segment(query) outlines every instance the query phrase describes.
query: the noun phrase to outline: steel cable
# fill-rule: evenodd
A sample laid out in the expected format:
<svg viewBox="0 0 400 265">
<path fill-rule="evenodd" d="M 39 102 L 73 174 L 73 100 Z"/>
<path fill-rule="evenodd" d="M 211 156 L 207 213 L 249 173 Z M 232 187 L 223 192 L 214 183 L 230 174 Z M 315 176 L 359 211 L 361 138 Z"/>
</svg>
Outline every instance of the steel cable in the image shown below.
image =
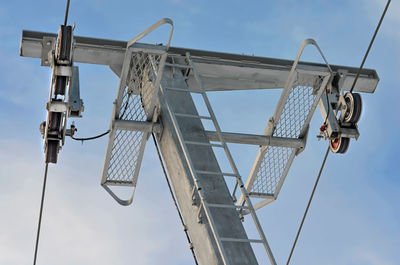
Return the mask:
<svg viewBox="0 0 400 265">
<path fill-rule="evenodd" d="M 291 249 L 286 265 L 289 265 L 292 256 L 298 239 L 300 234 L 306 217 L 310 206 L 321 175 L 323 169 L 325 165 L 326 160 L 328 156 L 330 147 L 328 146 L 325 156 L 318 175 L 315 183 L 310 197 L 304 214 L 298 230 L 296 236 L 296 237 Z M 388 0 L 388 1 L 383 12 L 376 28 L 373 36 L 370 42 L 366 52 L 352 84 L 350 91 L 351 94 L 353 90 L 358 79 L 365 62 L 367 58 L 374 41 L 382 23 L 385 15 L 387 11 L 390 4 L 391 0 Z"/>
<path fill-rule="evenodd" d="M 351 94 L 359 77 L 361 71 L 368 56 L 370 50 L 381 25 L 387 10 L 391 1 L 392 0 L 388 0 L 379 22 L 377 26 L 373 36 L 370 42 L 367 50 L 362 61 L 352 85 L 350 91 Z"/>
<path fill-rule="evenodd" d="M 196 265 L 198 265 L 197 257 L 196 257 L 190 237 L 188 233 L 186 224 L 185 223 L 181 212 L 178 205 L 169 180 L 160 151 L 154 133 L 152 133 L 152 137 L 157 151 L 158 157 L 160 161 L 163 172 L 165 178 L 172 198 L 177 211 L 187 239 Z"/>
<path fill-rule="evenodd" d="M 67 0 L 66 10 L 65 13 L 64 26 L 68 25 L 67 24 L 68 17 L 69 11 L 70 0 Z"/>
<path fill-rule="evenodd" d="M 43 209 L 45 192 L 46 186 L 47 177 L 48 167 L 48 163 L 45 164 L 45 169 L 43 185 L 42 190 L 41 202 L 39 216 L 37 232 L 35 248 L 33 265 L 35 265 L 36 264 L 38 247 L 39 239 L 40 235 L 41 223 Z"/>
<path fill-rule="evenodd" d="M 313 198 L 315 192 L 319 182 L 321 174 L 325 165 L 329 152 L 330 148 L 329 145 L 326 152 L 321 166 L 316 180 L 310 197 L 305 211 L 301 222 L 297 232 L 296 237 L 291 249 L 286 265 L 289 265 L 290 261 L 296 245 L 298 239 L 300 234 L 306 217 Z"/>
<path fill-rule="evenodd" d="M 45 163 L 45 168 L 43 184 L 42 189 L 41 201 L 39 215 L 37 231 L 35 247 L 33 263 L 33 265 L 36 265 L 38 249 L 39 241 L 40 237 L 41 223 L 43 211 L 43 209 L 45 194 L 47 180 L 48 168 L 48 163 Z M 69 10 L 70 0 L 67 0 L 66 10 L 65 13 L 64 26 L 68 25 L 67 24 Z"/>
</svg>

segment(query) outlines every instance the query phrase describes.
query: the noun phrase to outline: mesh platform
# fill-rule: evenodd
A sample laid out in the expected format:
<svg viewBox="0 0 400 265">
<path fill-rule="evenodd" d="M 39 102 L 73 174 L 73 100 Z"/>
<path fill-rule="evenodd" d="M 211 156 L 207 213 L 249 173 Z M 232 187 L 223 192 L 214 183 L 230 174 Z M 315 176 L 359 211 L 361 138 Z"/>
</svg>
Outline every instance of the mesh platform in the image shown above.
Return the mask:
<svg viewBox="0 0 400 265">
<path fill-rule="evenodd" d="M 156 77 L 155 69 L 160 59 L 160 55 L 155 55 L 139 52 L 133 54 L 129 64 L 129 70 L 125 79 L 127 85 L 121 85 L 117 97 L 120 101 L 116 105 L 119 120 L 124 121 L 148 121 L 151 110 L 148 106 L 154 96 L 154 85 Z M 103 172 L 102 184 L 113 185 L 119 185 L 136 186 L 139 170 L 149 132 L 130 130 L 112 129 L 109 140 Z"/>
<path fill-rule="evenodd" d="M 276 137 L 299 138 L 305 134 L 309 123 L 313 114 L 324 86 L 322 84 L 325 77 L 300 72 L 296 71 L 294 80 L 288 91 L 283 91 L 282 105 L 278 105 L 277 112 L 281 114 L 275 117 L 276 122 L 271 134 Z M 258 197 L 276 196 L 290 167 L 297 150 L 295 148 L 268 146 L 266 147 L 261 147 L 247 185 L 247 188 L 251 195 Z"/>
</svg>

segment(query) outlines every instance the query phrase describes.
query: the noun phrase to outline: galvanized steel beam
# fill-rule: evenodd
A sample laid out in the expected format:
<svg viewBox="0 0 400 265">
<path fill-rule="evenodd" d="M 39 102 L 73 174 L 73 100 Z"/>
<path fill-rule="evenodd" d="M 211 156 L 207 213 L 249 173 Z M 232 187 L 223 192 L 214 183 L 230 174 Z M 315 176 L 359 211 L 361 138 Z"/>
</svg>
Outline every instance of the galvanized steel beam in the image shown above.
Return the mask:
<svg viewBox="0 0 400 265">
<path fill-rule="evenodd" d="M 252 89 L 260 89 L 283 88 L 294 61 L 271 58 L 205 51 L 184 48 L 170 47 L 169 54 L 175 54 L 184 56 L 188 51 L 196 62 L 204 86 L 207 91 L 218 91 Z M 75 35 L 74 62 L 108 65 L 118 76 L 122 68 L 127 42 L 95 38 L 81 37 Z M 22 57 L 42 58 L 42 65 L 46 65 L 45 58 L 53 41 L 56 37 L 56 34 L 24 30 L 22 35 L 20 53 Z M 379 78 L 375 70 L 367 69 L 362 69 L 360 76 L 354 91 L 372 93 L 375 91 Z M 359 68 L 335 65 L 330 65 L 335 74 L 339 71 L 346 71 L 347 73 L 343 82 L 343 89 L 349 90 Z M 299 68 L 307 69 L 320 70 L 327 69 L 324 64 L 305 62 L 299 62 Z M 137 43 L 142 49 L 147 47 L 150 50 L 163 49 L 163 46 Z M 188 80 L 191 91 L 199 91 L 199 89 L 195 84 L 193 77 Z"/>
</svg>

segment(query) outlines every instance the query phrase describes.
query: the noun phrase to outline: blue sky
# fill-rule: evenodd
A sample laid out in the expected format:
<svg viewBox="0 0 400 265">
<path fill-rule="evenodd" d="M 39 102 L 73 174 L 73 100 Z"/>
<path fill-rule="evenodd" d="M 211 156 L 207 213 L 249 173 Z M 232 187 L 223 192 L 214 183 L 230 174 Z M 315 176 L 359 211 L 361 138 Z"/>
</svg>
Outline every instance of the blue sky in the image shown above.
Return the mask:
<svg viewBox="0 0 400 265">
<path fill-rule="evenodd" d="M 351 142 L 349 151 L 344 155 L 330 155 L 291 264 L 315 264 L 396 265 L 400 257 L 400 187 L 398 159 L 400 127 L 399 103 L 400 63 L 400 4 L 393 1 L 365 66 L 376 69 L 381 79 L 375 94 L 363 95 L 364 108 L 359 127 L 361 135 L 358 141 Z M 331 64 L 359 66 L 386 1 L 379 0 L 329 1 L 254 1 L 250 3 L 242 1 L 141 1 L 71 0 L 69 21 L 76 23 L 75 35 L 124 40 L 128 40 L 162 17 L 169 17 L 174 20 L 175 30 L 172 42 L 173 46 L 288 59 L 294 59 L 302 40 L 310 37 L 316 39 Z M 193 264 L 185 238 L 171 200 L 152 144 L 148 143 L 133 206 L 127 207 L 118 206 L 98 184 L 105 151 L 106 138 L 84 144 L 68 141 L 60 153 L 58 165 L 50 165 L 38 264 L 166 264 L 170 265 Z M 0 117 L 3 126 L 0 135 L 0 260 L 1 265 L 28 264 L 32 261 L 44 166 L 41 136 L 38 129 L 41 121 L 45 119 L 45 104 L 48 96 L 50 68 L 41 67 L 38 59 L 19 57 L 19 45 L 22 29 L 56 32 L 64 16 L 65 1 L 32 1 L 3 1 L 0 6 Z M 258 213 L 278 264 L 283 264 L 286 260 L 327 144 L 315 138 L 322 121 L 318 109 L 312 122 L 306 150 L 295 160 L 277 201 L 262 209 Z M 262 133 L 267 120 L 273 112 L 278 94 L 272 91 L 248 91 L 209 94 L 223 130 Z M 81 96 L 85 103 L 84 118 L 76 121 L 80 136 L 94 135 L 107 129 L 118 82 L 116 76 L 106 67 L 80 64 Z M 251 147 L 232 145 L 232 152 L 243 175 L 247 175 L 258 150 Z M 311 49 L 305 52 L 304 60 L 319 61 L 318 53 Z M 166 31 L 146 40 L 151 43 L 164 41 Z M 238 110 L 238 103 L 247 106 Z"/>
</svg>

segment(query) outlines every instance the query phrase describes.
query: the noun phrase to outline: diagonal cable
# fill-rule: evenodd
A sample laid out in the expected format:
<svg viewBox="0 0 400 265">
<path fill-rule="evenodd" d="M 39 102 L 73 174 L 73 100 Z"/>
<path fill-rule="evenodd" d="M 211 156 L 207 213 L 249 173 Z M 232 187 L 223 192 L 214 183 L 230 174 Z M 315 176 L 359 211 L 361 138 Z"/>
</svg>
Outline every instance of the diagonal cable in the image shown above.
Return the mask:
<svg viewBox="0 0 400 265">
<path fill-rule="evenodd" d="M 388 0 L 379 22 L 377 26 L 373 36 L 370 42 L 367 50 L 362 61 L 352 85 L 350 91 L 350 93 L 352 93 L 361 71 L 368 56 L 370 50 L 381 25 L 387 10 L 390 4 L 391 0 Z"/>
<path fill-rule="evenodd" d="M 69 11 L 70 0 L 67 0 L 66 9 L 65 13 L 64 26 L 68 25 L 67 24 L 68 17 Z"/>
<path fill-rule="evenodd" d="M 46 185 L 48 169 L 48 163 L 46 163 L 45 166 L 44 178 L 42 190 L 41 202 L 39 216 L 37 232 L 35 248 L 33 265 L 37 264 L 36 263 L 38 247 L 40 234 L 41 225 L 41 221 L 42 217 L 44 200 L 45 194 Z"/>
<path fill-rule="evenodd" d="M 291 258 L 293 253 L 300 234 L 306 217 L 313 198 L 315 192 L 319 182 L 320 177 L 324 167 L 329 153 L 330 147 L 328 146 L 327 150 L 324 157 L 323 161 L 316 180 L 310 197 L 305 211 L 301 222 L 297 232 L 296 237 L 291 249 L 286 265 L 289 265 Z"/>
</svg>

